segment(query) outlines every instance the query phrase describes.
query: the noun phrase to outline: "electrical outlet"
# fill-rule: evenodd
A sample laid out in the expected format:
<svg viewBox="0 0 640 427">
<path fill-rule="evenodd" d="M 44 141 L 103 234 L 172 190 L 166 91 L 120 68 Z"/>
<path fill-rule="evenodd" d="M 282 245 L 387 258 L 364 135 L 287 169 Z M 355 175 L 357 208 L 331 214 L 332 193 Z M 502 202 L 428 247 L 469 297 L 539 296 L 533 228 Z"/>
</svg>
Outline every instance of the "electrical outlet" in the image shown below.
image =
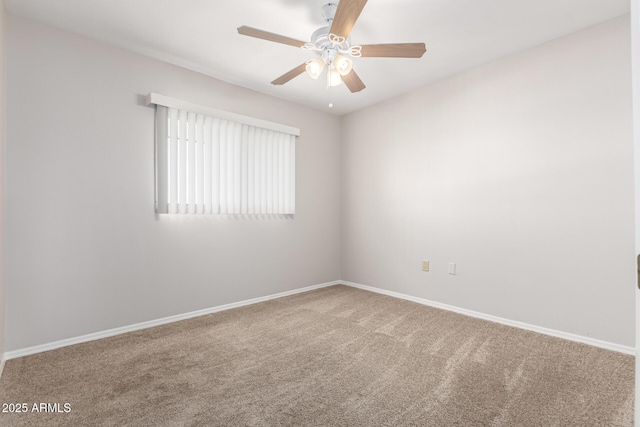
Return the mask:
<svg viewBox="0 0 640 427">
<path fill-rule="evenodd" d="M 423 260 L 422 263 L 422 271 L 427 272 L 429 272 L 429 261 L 427 260 Z"/>
</svg>

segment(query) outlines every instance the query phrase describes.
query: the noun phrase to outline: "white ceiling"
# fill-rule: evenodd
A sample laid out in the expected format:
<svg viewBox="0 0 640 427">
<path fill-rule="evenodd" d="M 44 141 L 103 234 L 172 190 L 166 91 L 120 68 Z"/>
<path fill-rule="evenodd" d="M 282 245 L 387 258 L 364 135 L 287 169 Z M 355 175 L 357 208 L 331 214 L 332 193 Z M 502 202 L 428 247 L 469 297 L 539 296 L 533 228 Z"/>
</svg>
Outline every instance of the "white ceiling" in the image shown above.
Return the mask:
<svg viewBox="0 0 640 427">
<path fill-rule="evenodd" d="M 629 0 L 369 0 L 351 34 L 352 44 L 426 42 L 427 52 L 421 59 L 354 58 L 354 67 L 368 88 L 354 95 L 343 85 L 327 91 L 324 79 L 313 80 L 304 73 L 283 86 L 270 85 L 272 80 L 313 57 L 314 53 L 293 47 L 239 35 L 235 28 L 245 25 L 307 41 L 313 31 L 324 25 L 319 9 L 329 0 L 4 0 L 10 13 L 67 30 L 116 46 L 200 72 L 222 80 L 339 115 L 351 112 L 499 58 L 531 47 L 629 12 Z M 332 109 L 327 108 L 330 101 L 335 105 Z"/>
</svg>

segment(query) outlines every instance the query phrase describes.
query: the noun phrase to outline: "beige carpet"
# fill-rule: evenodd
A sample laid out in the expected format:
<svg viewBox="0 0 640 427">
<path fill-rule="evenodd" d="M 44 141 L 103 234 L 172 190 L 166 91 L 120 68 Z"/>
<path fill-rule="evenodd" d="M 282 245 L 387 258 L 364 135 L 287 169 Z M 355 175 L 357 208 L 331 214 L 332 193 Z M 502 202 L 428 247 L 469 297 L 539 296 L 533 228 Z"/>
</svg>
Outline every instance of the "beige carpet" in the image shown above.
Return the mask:
<svg viewBox="0 0 640 427">
<path fill-rule="evenodd" d="M 0 385 L 0 403 L 27 403 L 31 412 L 33 403 L 59 403 L 61 413 L 30 412 L 25 414 L 0 413 L 0 425 L 20 426 L 441 426 L 632 426 L 633 418 L 634 357 L 483 321 L 348 287 L 335 286 L 202 317 L 8 361 Z M 69 403 L 72 412 L 64 413 L 64 403 Z"/>
</svg>

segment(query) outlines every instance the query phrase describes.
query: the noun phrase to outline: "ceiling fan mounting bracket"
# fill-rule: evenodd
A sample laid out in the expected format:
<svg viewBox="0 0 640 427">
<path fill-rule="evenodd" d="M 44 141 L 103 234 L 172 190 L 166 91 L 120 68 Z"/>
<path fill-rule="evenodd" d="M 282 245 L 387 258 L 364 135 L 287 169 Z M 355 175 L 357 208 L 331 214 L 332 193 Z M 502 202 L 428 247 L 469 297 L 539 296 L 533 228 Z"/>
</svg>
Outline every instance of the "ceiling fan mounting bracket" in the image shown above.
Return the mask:
<svg viewBox="0 0 640 427">
<path fill-rule="evenodd" d="M 322 7 L 321 12 L 322 17 L 325 22 L 330 23 L 333 21 L 337 8 L 337 4 L 333 3 L 328 3 Z"/>
</svg>

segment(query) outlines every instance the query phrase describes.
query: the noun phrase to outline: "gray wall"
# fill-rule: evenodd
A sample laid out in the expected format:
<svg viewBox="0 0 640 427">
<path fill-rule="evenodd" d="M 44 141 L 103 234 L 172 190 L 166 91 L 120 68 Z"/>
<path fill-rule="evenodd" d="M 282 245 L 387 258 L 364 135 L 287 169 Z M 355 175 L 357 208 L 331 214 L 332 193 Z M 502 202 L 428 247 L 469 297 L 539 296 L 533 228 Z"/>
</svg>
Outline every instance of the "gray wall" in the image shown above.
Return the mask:
<svg viewBox="0 0 640 427">
<path fill-rule="evenodd" d="M 634 209 L 629 16 L 625 16 L 590 28 L 342 118 L 342 230 L 342 279 L 427 299 L 491 315 L 633 347 L 634 343 Z M 431 273 L 421 272 L 421 259 L 431 260 Z M 457 275 L 447 275 L 447 262 L 457 262 Z"/>
<path fill-rule="evenodd" d="M 0 0 L 0 358 L 4 356 L 5 340 L 5 315 L 6 306 L 5 302 L 6 282 L 5 255 L 5 127 L 5 110 L 6 108 L 5 83 L 5 11 L 4 0 Z"/>
<path fill-rule="evenodd" d="M 640 0 L 631 0 L 632 60 L 633 84 L 634 155 L 635 177 L 635 232 L 636 242 L 635 244 L 636 254 L 640 255 Z M 636 413 L 640 413 L 640 359 L 636 348 L 635 403 L 635 407 Z M 636 337 L 636 343 L 640 342 L 640 316 L 636 315 Z M 640 305 L 640 290 L 636 286 L 636 314 Z M 635 416 L 635 426 L 640 425 L 640 417 Z"/>
<path fill-rule="evenodd" d="M 8 108 L 7 115 L 7 247 L 8 298 L 6 350 L 14 350 L 99 331 L 336 280 L 340 274 L 339 179 L 339 118 L 225 83 L 194 72 L 119 50 L 65 32 L 7 15 Z M 141 104 L 141 96 L 151 91 L 220 109 L 299 127 L 302 133 L 297 142 L 297 212 L 294 218 L 156 217 L 154 213 L 153 110 Z"/>
</svg>

